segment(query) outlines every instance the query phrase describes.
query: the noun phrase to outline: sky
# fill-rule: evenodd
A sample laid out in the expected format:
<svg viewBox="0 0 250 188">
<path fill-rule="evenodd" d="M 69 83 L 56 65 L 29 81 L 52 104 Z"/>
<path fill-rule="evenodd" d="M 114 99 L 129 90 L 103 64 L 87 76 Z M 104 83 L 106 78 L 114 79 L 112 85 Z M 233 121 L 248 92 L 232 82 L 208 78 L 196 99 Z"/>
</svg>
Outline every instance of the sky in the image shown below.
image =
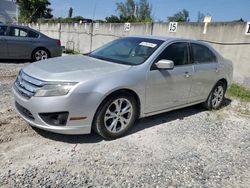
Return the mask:
<svg viewBox="0 0 250 188">
<path fill-rule="evenodd" d="M 152 6 L 152 14 L 155 21 L 166 21 L 168 16 L 171 16 L 177 12 L 183 9 L 187 9 L 189 11 L 190 21 L 197 21 L 198 13 L 199 11 L 206 15 L 211 15 L 213 21 L 228 21 L 237 20 L 241 18 L 246 21 L 250 21 L 250 0 L 149 0 Z M 117 15 L 116 8 L 116 2 L 123 2 L 126 0 L 49 0 L 51 3 L 51 8 L 53 9 L 53 13 L 54 17 L 67 17 L 69 7 L 73 7 L 73 16 L 83 16 L 84 18 L 99 19 L 103 19 L 108 16 L 112 14 Z"/>
</svg>

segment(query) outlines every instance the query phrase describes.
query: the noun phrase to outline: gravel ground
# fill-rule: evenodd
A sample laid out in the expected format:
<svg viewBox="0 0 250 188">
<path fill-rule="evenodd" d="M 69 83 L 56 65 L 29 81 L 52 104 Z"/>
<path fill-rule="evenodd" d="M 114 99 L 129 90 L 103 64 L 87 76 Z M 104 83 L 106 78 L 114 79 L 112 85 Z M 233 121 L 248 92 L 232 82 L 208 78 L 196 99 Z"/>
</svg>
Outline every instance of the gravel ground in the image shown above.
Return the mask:
<svg viewBox="0 0 250 188">
<path fill-rule="evenodd" d="M 12 105 L 11 86 L 19 69 L 28 64 L 23 62 L 13 63 L 0 63 L 0 174 L 0 187 L 249 187 L 250 183 L 250 104 L 241 102 L 235 99 L 226 101 L 225 107 L 217 111 L 205 111 L 199 105 L 139 120 L 127 136 L 113 141 L 106 141 L 96 134 L 76 136 L 69 136 L 50 133 L 29 127 L 15 112 Z"/>
</svg>

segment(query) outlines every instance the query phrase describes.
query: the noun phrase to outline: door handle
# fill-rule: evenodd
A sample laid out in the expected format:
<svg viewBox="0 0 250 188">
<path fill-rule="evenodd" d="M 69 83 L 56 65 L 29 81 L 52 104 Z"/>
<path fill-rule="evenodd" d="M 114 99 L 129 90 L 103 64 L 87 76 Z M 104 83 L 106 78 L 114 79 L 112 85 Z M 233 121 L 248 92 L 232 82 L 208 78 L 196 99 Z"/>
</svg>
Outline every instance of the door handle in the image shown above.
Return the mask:
<svg viewBox="0 0 250 188">
<path fill-rule="evenodd" d="M 215 68 L 215 72 L 218 73 L 219 71 L 219 69 L 217 68 Z"/>
<path fill-rule="evenodd" d="M 183 75 L 187 78 L 189 78 L 191 75 L 190 76 L 189 72 L 185 72 L 185 75 Z"/>
</svg>

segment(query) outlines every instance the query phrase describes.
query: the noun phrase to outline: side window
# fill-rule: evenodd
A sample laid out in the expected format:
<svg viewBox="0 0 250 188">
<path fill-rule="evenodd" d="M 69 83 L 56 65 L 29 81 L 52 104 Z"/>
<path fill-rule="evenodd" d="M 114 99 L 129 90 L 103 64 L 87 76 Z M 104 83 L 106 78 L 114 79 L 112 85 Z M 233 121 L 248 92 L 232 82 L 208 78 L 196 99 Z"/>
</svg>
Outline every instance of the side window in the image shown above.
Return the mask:
<svg viewBox="0 0 250 188">
<path fill-rule="evenodd" d="M 191 45 L 193 53 L 193 59 L 194 63 L 208 63 L 217 62 L 216 57 L 210 49 L 205 46 L 198 44 L 196 44 L 192 43 Z"/>
<path fill-rule="evenodd" d="M 161 53 L 157 59 L 157 61 L 164 59 L 168 60 L 172 60 L 173 61 L 175 66 L 181 65 L 185 65 L 188 64 L 189 55 L 188 54 L 188 43 L 184 42 L 178 42 L 170 45 Z"/>
<path fill-rule="evenodd" d="M 4 36 L 5 35 L 7 30 L 7 26 L 1 26 L 0 24 L 0 36 Z"/>
<path fill-rule="evenodd" d="M 28 35 L 28 31 L 26 29 L 14 27 L 10 27 L 9 36 L 22 37 L 27 37 Z"/>
<path fill-rule="evenodd" d="M 39 36 L 39 34 L 33 31 L 29 30 L 28 37 L 34 38 L 38 38 Z"/>
</svg>

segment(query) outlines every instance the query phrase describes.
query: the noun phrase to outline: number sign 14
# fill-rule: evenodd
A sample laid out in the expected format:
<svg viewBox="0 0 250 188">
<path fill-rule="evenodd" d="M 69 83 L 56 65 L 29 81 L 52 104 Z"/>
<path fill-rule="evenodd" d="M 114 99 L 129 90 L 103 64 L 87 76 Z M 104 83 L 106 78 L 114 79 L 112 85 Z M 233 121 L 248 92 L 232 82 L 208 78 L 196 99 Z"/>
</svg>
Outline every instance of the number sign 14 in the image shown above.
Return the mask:
<svg viewBox="0 0 250 188">
<path fill-rule="evenodd" d="M 129 23 L 125 23 L 124 26 L 124 31 L 130 31 L 130 28 L 131 24 Z"/>
</svg>

